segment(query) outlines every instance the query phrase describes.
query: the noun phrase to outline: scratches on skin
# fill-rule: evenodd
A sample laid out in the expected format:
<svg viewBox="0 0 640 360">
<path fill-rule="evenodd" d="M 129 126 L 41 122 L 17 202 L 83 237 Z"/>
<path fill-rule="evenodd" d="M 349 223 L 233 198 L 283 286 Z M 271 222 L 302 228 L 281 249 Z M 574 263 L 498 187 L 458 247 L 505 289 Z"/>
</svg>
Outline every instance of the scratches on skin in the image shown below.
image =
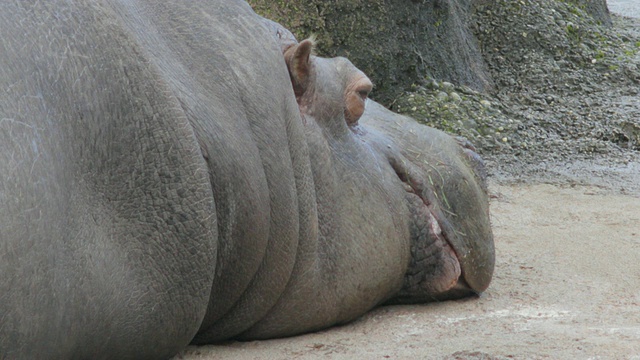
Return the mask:
<svg viewBox="0 0 640 360">
<path fill-rule="evenodd" d="M 30 129 L 35 133 L 42 132 L 43 129 L 13 118 L 0 118 L 0 130 L 6 134 L 5 138 L 9 141 L 18 143 L 20 139 L 14 135 L 14 128 L 18 127 L 22 127 Z M 38 143 L 33 139 L 30 144 L 31 151 L 33 152 L 33 160 L 30 167 L 29 174 L 31 176 L 37 161 L 40 157 L 40 153 L 38 149 Z M 17 155 L 14 149 L 9 157 L 10 161 L 9 163 L 15 165 L 11 168 L 17 168 L 22 161 L 18 160 L 24 157 L 21 155 Z M 27 152 L 24 144 L 19 144 L 18 149 L 23 149 L 22 152 Z M 9 171 L 7 176 L 12 176 L 13 171 Z M 41 98 L 37 96 L 29 96 L 32 98 Z"/>
<path fill-rule="evenodd" d="M 0 127 L 4 125 L 4 123 L 15 124 L 21 125 L 29 128 L 32 129 L 41 131 L 42 129 L 26 123 L 21 121 L 16 120 L 12 118 L 3 118 L 1 119 L 0 120 Z M 29 97 L 40 98 L 36 96 L 35 96 L 31 96 Z"/>
</svg>

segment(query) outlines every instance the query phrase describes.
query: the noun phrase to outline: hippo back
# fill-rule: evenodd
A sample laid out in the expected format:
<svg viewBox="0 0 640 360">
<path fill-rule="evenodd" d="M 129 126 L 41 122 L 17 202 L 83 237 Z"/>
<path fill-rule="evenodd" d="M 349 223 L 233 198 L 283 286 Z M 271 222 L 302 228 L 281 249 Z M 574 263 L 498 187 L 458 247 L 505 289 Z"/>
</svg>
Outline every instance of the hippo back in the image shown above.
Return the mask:
<svg viewBox="0 0 640 360">
<path fill-rule="evenodd" d="M 244 298 L 261 292 L 264 304 L 252 308 L 259 313 L 270 306 L 291 269 L 296 247 L 299 229 L 297 194 L 305 192 L 306 166 L 298 111 L 290 87 L 278 45 L 246 3 L 226 0 L 189 2 L 123 1 L 91 1 L 1 2 L 0 23 L 0 284 L 0 355 L 9 358 L 160 358 L 172 355 L 191 341 L 200 327 L 215 320 L 232 328 L 246 320 L 241 317 L 224 323 L 220 318 Z M 245 291 L 256 273 L 273 278 L 267 289 L 258 287 Z"/>
</svg>

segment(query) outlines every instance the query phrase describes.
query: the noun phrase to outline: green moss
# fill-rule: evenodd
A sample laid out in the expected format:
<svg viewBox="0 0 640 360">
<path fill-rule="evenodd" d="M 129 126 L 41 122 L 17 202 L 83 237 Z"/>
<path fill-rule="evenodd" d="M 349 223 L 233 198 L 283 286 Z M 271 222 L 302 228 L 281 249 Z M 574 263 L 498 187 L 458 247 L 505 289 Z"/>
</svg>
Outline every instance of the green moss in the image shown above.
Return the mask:
<svg viewBox="0 0 640 360">
<path fill-rule="evenodd" d="M 581 31 L 579 26 L 572 23 L 568 23 L 566 27 L 566 32 L 569 39 L 575 43 L 579 43 L 582 42 L 583 36 L 582 31 Z"/>
</svg>

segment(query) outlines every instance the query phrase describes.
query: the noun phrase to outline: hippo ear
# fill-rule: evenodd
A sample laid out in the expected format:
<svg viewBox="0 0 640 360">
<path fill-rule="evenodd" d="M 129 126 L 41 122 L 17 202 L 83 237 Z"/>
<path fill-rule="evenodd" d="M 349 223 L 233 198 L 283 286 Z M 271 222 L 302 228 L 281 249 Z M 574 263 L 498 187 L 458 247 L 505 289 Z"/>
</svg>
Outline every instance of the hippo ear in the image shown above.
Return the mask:
<svg viewBox="0 0 640 360">
<path fill-rule="evenodd" d="M 311 57 L 315 44 L 314 40 L 312 39 L 306 39 L 298 44 L 288 47 L 284 52 L 285 59 L 296 96 L 301 96 L 307 89 L 307 88 L 311 74 Z"/>
</svg>

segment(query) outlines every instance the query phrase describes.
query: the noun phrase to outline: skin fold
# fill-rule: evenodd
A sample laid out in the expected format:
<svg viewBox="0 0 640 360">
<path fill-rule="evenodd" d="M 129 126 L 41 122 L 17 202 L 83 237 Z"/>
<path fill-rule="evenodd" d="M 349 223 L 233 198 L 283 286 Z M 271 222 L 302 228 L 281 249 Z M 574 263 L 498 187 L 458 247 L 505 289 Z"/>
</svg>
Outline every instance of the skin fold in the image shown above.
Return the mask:
<svg viewBox="0 0 640 360">
<path fill-rule="evenodd" d="M 449 136 L 391 112 L 365 97 L 372 87 L 367 77 L 344 58 L 324 59 L 311 55 L 312 43 L 301 48 L 290 33 L 256 15 L 244 1 L 157 2 L 144 0 L 54 1 L 39 2 L 0 1 L 0 265 L 0 355 L 9 358 L 102 359 L 154 359 L 171 357 L 189 343 L 204 344 L 232 338 L 255 339 L 294 335 L 353 320 L 376 305 L 388 302 L 420 302 L 479 293 L 489 285 L 493 269 L 493 243 L 480 161 L 471 150 Z"/>
</svg>

